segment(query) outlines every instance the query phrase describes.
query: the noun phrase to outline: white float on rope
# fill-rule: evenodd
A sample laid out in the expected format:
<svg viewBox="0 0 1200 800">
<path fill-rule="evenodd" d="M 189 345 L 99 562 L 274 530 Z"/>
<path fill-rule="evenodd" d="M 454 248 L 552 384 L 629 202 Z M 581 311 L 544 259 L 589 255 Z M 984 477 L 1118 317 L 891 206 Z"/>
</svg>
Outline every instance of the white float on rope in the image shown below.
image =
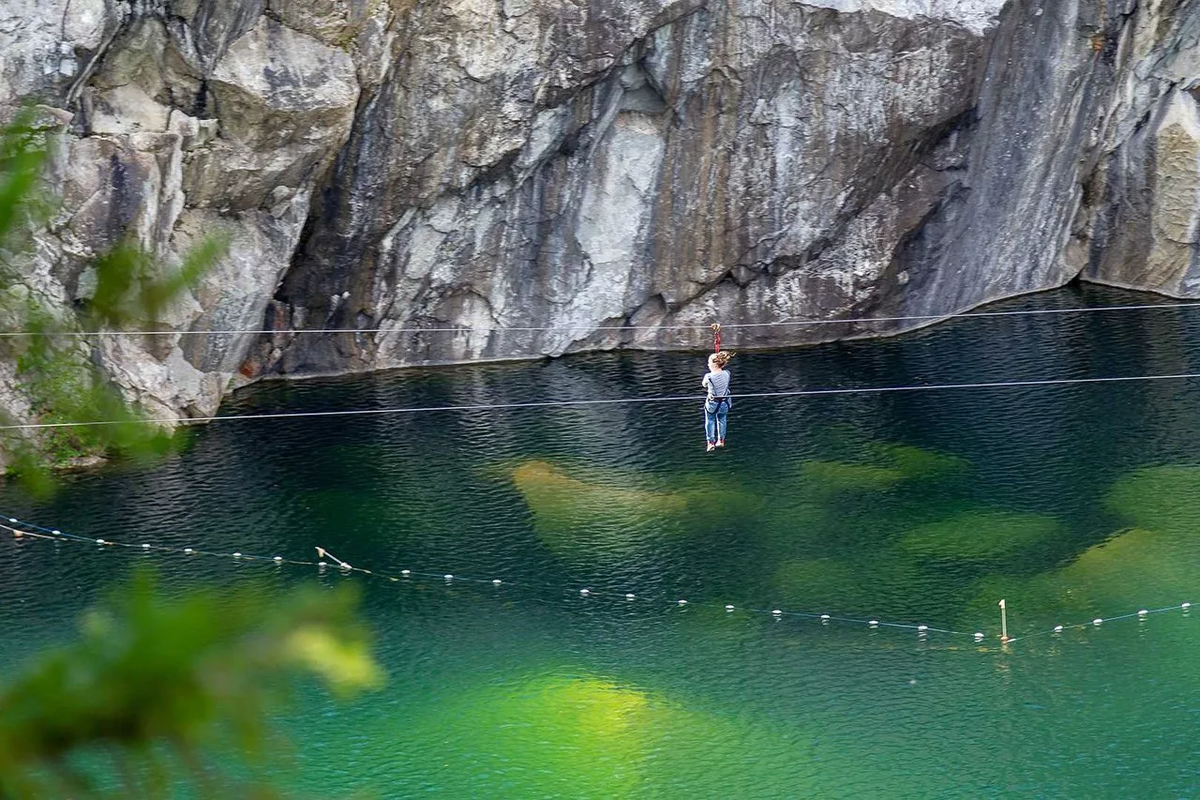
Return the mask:
<svg viewBox="0 0 1200 800">
<path fill-rule="evenodd" d="M 226 553 L 200 551 L 190 547 L 180 548 L 150 543 L 118 542 L 98 538 L 93 540 L 99 546 L 115 546 L 191 554 L 201 554 L 251 560 L 272 560 L 277 564 L 290 563 L 297 564 L 305 562 L 288 561 L 286 557 L 278 555 L 272 557 L 244 554 L 240 552 Z M 825 625 L 834 620 L 847 623 L 866 624 L 873 629 L 884 626 L 916 630 L 923 641 L 930 630 L 946 633 L 957 633 L 932 628 L 925 624 L 882 623 L 879 619 L 856 620 L 823 614 L 797 614 L 793 615 L 819 619 Z M 1100 627 L 1106 622 L 1119 620 L 1135 616 L 1142 622 L 1152 613 L 1179 608 L 1188 616 L 1192 603 L 1187 600 L 1176 607 L 1149 609 L 1145 608 L 1110 618 L 1097 617 L 1091 621 L 1093 626 Z M 369 576 L 373 571 L 353 567 L 318 547 L 319 556 L 330 559 L 344 571 L 357 571 Z M 1006 628 L 1006 600 L 1000 600 L 998 604 L 1001 610 L 1001 641 L 1005 643 L 1026 637 L 1008 638 Z M 71 541 L 88 542 L 86 537 L 63 533 L 59 530 L 30 526 Z M 777 607 L 769 610 L 748 608 L 749 613 L 769 613 L 778 621 L 785 612 Z M 11 528 L 13 535 L 18 538 L 24 535 L 50 537 Z M 1056 635 L 1064 633 L 1068 627 L 1058 623 L 1050 632 Z M 983 643 L 986 638 L 984 632 L 975 632 L 973 636 L 976 643 Z M 591 597 L 595 592 L 589 588 L 581 588 L 578 593 L 583 597 Z M 448 572 L 442 576 L 448 585 L 456 577 Z M 470 582 L 487 583 L 487 579 L 469 578 L 462 579 Z M 738 608 L 733 604 L 725 604 L 725 612 L 733 612 Z M 680 598 L 674 602 L 680 607 L 688 605 L 688 600 Z M 497 577 L 489 581 L 497 587 L 505 583 Z M 622 595 L 628 600 L 638 599 L 632 591 Z M 602 597 L 622 596 L 602 590 Z M 412 575 L 411 570 L 405 569 L 399 572 L 405 577 Z M 317 564 L 323 571 L 329 564 L 323 560 Z M 16 518 L 8 517 L 10 523 L 21 524 Z M 400 581 L 397 577 L 381 576 L 393 581 Z M 424 577 L 436 577 L 425 573 L 416 573 Z M 1074 624 L 1071 628 L 1081 628 L 1085 625 Z"/>
</svg>

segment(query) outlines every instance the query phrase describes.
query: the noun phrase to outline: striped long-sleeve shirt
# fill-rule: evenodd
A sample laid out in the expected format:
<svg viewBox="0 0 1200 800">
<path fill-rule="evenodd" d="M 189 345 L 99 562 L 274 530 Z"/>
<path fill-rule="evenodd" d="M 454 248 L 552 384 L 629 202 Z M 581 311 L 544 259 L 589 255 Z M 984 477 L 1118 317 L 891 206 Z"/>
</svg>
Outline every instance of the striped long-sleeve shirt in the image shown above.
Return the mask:
<svg viewBox="0 0 1200 800">
<path fill-rule="evenodd" d="M 730 373 L 726 370 L 722 370 L 715 372 L 710 372 L 704 375 L 702 379 L 702 385 L 708 389 L 708 395 L 707 399 L 712 399 L 729 396 L 730 378 Z M 732 405 L 731 399 L 728 405 Z"/>
</svg>

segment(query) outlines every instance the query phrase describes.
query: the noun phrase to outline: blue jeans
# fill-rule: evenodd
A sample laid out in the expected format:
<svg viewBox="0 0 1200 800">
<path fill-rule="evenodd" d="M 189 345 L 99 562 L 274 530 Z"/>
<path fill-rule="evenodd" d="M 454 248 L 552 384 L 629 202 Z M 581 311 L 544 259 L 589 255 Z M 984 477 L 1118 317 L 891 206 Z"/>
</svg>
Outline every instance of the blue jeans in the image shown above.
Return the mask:
<svg viewBox="0 0 1200 800">
<path fill-rule="evenodd" d="M 725 439 L 729 405 L 728 401 L 720 403 L 710 400 L 705 402 L 704 410 L 705 414 L 705 429 L 707 441 L 711 443 Z"/>
</svg>

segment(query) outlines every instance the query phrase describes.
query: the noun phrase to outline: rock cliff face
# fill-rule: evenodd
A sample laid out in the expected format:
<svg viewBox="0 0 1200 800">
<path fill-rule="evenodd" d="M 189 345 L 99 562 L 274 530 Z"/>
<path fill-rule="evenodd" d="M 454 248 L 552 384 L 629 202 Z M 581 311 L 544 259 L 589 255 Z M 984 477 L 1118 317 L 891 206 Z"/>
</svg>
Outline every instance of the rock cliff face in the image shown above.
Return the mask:
<svg viewBox="0 0 1200 800">
<path fill-rule="evenodd" d="M 952 313 L 1000 297 L 1059 285 L 1076 277 L 1186 296 L 1200 296 L 1200 0 L 280 0 L 10 0 L 0 10 L 0 112 L 31 101 L 63 129 L 52 175 L 63 204 L 24 266 L 24 288 L 67 317 L 89 295 L 89 259 L 128 233 L 169 263 L 206 232 L 225 231 L 233 240 L 230 255 L 156 326 L 178 334 L 101 339 L 97 354 L 118 385 L 156 413 L 209 413 L 237 375 L 326 373 L 478 358 L 526 357 L 600 347 L 700 347 L 709 322 L 750 323 Z M 773 345 L 894 332 L 899 322 L 737 328 L 733 346 Z"/>
</svg>

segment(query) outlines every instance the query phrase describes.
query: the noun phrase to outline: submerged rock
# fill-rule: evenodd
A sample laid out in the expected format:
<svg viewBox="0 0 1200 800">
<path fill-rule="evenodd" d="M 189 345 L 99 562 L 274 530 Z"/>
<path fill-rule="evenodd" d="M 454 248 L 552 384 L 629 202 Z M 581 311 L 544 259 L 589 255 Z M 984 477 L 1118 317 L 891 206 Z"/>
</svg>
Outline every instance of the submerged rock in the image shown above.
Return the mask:
<svg viewBox="0 0 1200 800">
<path fill-rule="evenodd" d="M 1138 526 L 1166 531 L 1181 535 L 1190 535 L 1200 524 L 1200 465 L 1165 465 L 1138 469 L 1115 482 L 1105 499 L 1105 507 Z"/>
<path fill-rule="evenodd" d="M 928 449 L 897 443 L 873 443 L 869 448 L 879 461 L 896 470 L 908 480 L 934 480 L 945 481 L 955 476 L 967 473 L 971 466 L 969 461 L 961 457 Z"/>
<path fill-rule="evenodd" d="M 901 550 L 922 560 L 937 561 L 1009 564 L 1023 558 L 1044 554 L 1048 547 L 1064 532 L 1061 525 L 1055 518 L 1029 514 L 980 509 L 918 527 L 905 535 L 899 543 Z"/>
<path fill-rule="evenodd" d="M 512 482 L 531 512 L 535 531 L 541 541 L 559 556 L 586 564 L 607 563 L 626 560 L 655 548 L 664 536 L 678 530 L 677 518 L 687 507 L 687 500 L 679 493 L 651 490 L 631 485 L 618 475 L 602 475 L 593 471 L 584 478 L 569 474 L 563 469 L 544 461 L 528 461 L 515 468 L 511 475 Z"/>
<path fill-rule="evenodd" d="M 799 488 L 807 495 L 818 496 L 839 492 L 881 492 L 891 489 L 903 481 L 906 476 L 901 470 L 889 467 L 828 461 L 811 461 L 803 463 L 800 469 Z"/>
<path fill-rule="evenodd" d="M 1104 501 L 1106 508 L 1136 525 L 1088 547 L 1061 567 L 1026 578 L 992 576 L 980 582 L 977 598 L 972 607 L 977 613 L 990 613 L 988 607 L 1001 597 L 1012 598 L 1010 602 L 1031 617 L 1046 620 L 1056 617 L 1051 624 L 1087 621 L 1094 617 L 1128 613 L 1138 609 L 1175 605 L 1193 599 L 1195 565 L 1200 562 L 1200 536 L 1196 532 L 1200 517 L 1200 467 L 1189 465 L 1166 465 L 1139 469 L 1116 481 Z M 1080 619 L 1064 618 L 1068 614 L 1080 615 Z"/>
<path fill-rule="evenodd" d="M 1048 628 L 1055 624 L 1075 624 L 1089 621 L 1095 617 L 1130 613 L 1139 609 L 1176 605 L 1193 597 L 1195 565 L 1200 554 L 1200 541 L 1161 531 L 1135 528 L 1119 532 L 1111 538 L 1087 549 L 1072 561 L 1059 569 L 1029 577 L 992 576 L 979 581 L 976 597 L 969 607 L 968 619 L 992 618 L 998 598 L 1007 598 L 1012 616 L 1018 608 L 1026 630 L 1035 622 Z"/>
<path fill-rule="evenodd" d="M 532 515 L 533 527 L 540 541 L 561 557 L 586 566 L 619 562 L 633 564 L 639 558 L 657 554 L 664 542 L 702 542 L 713 536 L 730 536 L 730 529 L 754 519 L 766 503 L 761 495 L 735 484 L 704 476 L 684 475 L 648 489 L 646 473 L 591 468 L 571 468 L 533 459 L 512 468 L 508 476 Z"/>
<path fill-rule="evenodd" d="M 406 772 L 457 796 L 473 796 L 487 792 L 501 774 L 507 788 L 519 796 L 593 798 L 630 797 L 646 793 L 646 787 L 667 785 L 685 796 L 737 796 L 763 754 L 798 736 L 768 717 L 723 713 L 707 697 L 676 697 L 591 673 L 576 666 L 549 664 L 513 683 L 466 686 L 433 707 L 417 705 L 418 714 L 388 715 L 373 734 L 378 740 L 397 743 L 396 760 L 413 765 Z M 696 752 L 704 752 L 703 767 L 697 770 Z"/>
</svg>

